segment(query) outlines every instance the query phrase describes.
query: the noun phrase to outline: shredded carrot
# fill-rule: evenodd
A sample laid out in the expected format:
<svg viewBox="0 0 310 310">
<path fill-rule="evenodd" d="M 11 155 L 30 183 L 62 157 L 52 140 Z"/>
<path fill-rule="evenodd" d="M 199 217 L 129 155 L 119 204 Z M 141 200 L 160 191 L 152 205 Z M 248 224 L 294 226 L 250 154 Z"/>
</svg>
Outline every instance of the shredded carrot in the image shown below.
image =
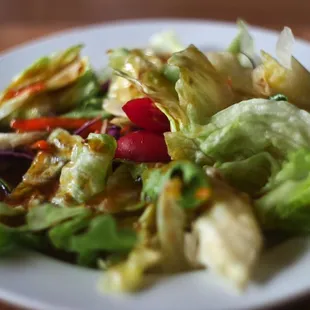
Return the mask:
<svg viewBox="0 0 310 310">
<path fill-rule="evenodd" d="M 31 145 L 31 148 L 34 149 L 44 151 L 48 151 L 52 148 L 51 147 L 47 141 L 45 140 L 40 140 Z"/>
<path fill-rule="evenodd" d="M 195 197 L 200 200 L 206 200 L 210 197 L 211 193 L 210 189 L 205 187 L 202 187 L 198 189 L 195 194 Z"/>
</svg>

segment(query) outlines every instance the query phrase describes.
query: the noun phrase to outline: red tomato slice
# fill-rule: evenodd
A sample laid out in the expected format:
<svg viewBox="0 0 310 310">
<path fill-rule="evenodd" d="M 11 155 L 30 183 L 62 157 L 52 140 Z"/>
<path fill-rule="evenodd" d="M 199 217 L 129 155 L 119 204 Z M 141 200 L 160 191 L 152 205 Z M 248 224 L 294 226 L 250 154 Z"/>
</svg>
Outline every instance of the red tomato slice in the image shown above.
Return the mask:
<svg viewBox="0 0 310 310">
<path fill-rule="evenodd" d="M 142 130 L 138 131 L 132 132 L 120 138 L 117 143 L 117 148 L 115 156 L 116 158 L 129 160 L 137 162 L 165 162 L 170 161 L 170 156 L 168 155 L 167 148 L 163 135 L 158 134 Z"/>
<path fill-rule="evenodd" d="M 148 98 L 139 98 L 128 101 L 123 107 L 123 110 L 131 121 L 139 127 L 153 132 L 157 132 L 161 133 L 165 132 L 170 131 L 170 126 L 169 121 L 165 114 L 160 111 L 156 106 L 152 100 Z"/>
</svg>

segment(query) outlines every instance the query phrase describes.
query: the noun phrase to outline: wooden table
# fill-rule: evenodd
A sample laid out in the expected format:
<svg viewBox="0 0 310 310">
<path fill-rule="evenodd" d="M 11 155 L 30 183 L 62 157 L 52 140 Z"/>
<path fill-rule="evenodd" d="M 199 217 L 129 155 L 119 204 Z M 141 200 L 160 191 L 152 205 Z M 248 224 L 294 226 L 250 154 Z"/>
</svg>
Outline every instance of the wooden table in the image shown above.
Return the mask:
<svg viewBox="0 0 310 310">
<path fill-rule="evenodd" d="M 262 0 L 258 1 L 238 0 L 182 0 L 174 1 L 160 0 L 154 1 L 130 0 L 5 0 L 0 0 L 0 52 L 17 44 L 65 29 L 92 23 L 99 23 L 118 19 L 149 18 L 167 17 L 213 19 L 231 21 L 235 21 L 238 16 L 252 24 L 280 30 L 284 25 L 289 25 L 297 36 L 310 40 L 310 1 L 304 0 L 285 1 L 281 0 Z M 291 310 L 295 309 L 302 310 L 310 309 L 310 297 L 306 297 L 293 303 L 289 303 L 272 309 L 283 310 Z M 15 310 L 19 308 L 0 303 L 0 310 Z"/>
</svg>

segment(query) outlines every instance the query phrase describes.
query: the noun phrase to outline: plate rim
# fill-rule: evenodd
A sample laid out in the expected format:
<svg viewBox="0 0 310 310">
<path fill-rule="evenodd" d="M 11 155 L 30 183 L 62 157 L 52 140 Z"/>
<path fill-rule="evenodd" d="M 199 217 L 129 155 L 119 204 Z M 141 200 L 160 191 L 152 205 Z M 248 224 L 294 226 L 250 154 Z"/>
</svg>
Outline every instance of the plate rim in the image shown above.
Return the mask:
<svg viewBox="0 0 310 310">
<path fill-rule="evenodd" d="M 168 18 L 164 17 L 162 18 L 137 18 L 119 19 L 105 22 L 91 23 L 79 26 L 80 25 L 66 27 L 63 29 L 50 33 L 46 35 L 42 35 L 36 38 L 27 40 L 27 41 L 17 44 L 0 51 L 0 61 L 5 57 L 14 52 L 25 47 L 31 46 L 31 45 L 43 42 L 47 40 L 62 36 L 78 33 L 80 31 L 85 31 L 93 29 L 104 28 L 110 28 L 130 25 L 164 23 L 173 23 L 202 24 L 211 24 L 219 26 L 221 25 L 233 28 L 237 28 L 236 22 L 222 20 L 197 18 L 173 18 L 175 17 Z M 262 32 L 273 35 L 279 35 L 280 31 L 266 27 L 257 25 L 253 25 L 248 23 L 251 31 L 257 31 Z M 295 41 L 310 46 L 310 41 L 307 40 L 294 35 Z"/>
</svg>

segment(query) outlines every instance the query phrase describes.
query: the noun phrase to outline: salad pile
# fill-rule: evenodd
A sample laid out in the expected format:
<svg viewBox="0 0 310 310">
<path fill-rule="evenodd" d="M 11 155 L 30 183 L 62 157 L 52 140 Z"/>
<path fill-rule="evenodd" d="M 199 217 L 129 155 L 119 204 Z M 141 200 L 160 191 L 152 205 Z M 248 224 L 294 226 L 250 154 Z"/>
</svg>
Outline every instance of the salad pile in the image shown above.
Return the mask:
<svg viewBox="0 0 310 310">
<path fill-rule="evenodd" d="M 228 280 L 238 289 L 245 289 L 251 278 L 251 273 L 270 235 L 276 233 L 286 236 L 310 233 L 310 97 L 310 73 L 291 55 L 294 39 L 290 28 L 284 28 L 276 47 L 277 60 L 263 50 L 260 56 L 256 53 L 253 40 L 244 23 L 240 21 L 238 34 L 226 51 L 205 53 L 193 45 L 186 47 L 170 32 L 154 35 L 146 48 L 131 49 L 121 48 L 109 51 L 109 68 L 95 73 L 87 59 L 80 55 L 82 46 L 74 46 L 62 52 L 40 59 L 13 80 L 0 95 L 0 176 L 1 197 L 0 208 L 0 255 L 7 255 L 24 247 L 33 249 L 69 262 L 105 270 L 101 286 L 108 291 L 134 291 L 142 288 L 149 274 L 171 274 L 200 269 L 212 270 Z"/>
</svg>

